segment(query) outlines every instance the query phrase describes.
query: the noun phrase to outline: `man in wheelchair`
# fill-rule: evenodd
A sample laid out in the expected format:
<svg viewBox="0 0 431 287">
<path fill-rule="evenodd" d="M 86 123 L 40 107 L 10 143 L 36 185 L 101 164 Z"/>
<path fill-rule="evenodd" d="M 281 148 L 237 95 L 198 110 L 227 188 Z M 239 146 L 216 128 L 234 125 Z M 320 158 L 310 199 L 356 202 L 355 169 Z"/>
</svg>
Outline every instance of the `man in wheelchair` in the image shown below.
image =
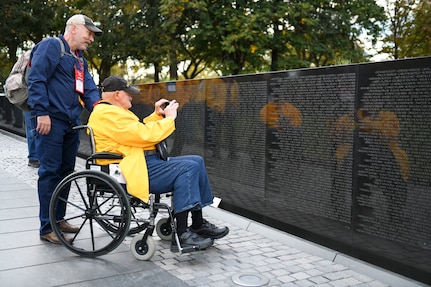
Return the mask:
<svg viewBox="0 0 431 287">
<path fill-rule="evenodd" d="M 213 240 L 226 236 L 229 231 L 228 227 L 217 227 L 203 218 L 202 213 L 202 208 L 209 205 L 214 201 L 203 158 L 197 155 L 170 157 L 166 160 L 162 159 L 156 149 L 156 145 L 175 131 L 175 121 L 179 104 L 174 100 L 170 101 L 163 99 L 156 102 L 154 112 L 141 122 L 137 116 L 129 110 L 132 105 L 132 95 L 141 92 L 138 88 L 129 86 L 126 80 L 119 76 L 110 76 L 102 82 L 102 100 L 95 106 L 87 124 L 93 129 L 96 152 L 111 152 L 121 154 L 123 158 L 120 163 L 120 168 L 125 179 L 128 193 L 148 203 L 149 192 L 159 194 L 173 191 L 173 208 L 176 220 L 176 228 L 181 247 L 197 246 L 201 249 L 208 248 L 213 244 Z M 170 249 L 177 252 L 178 248 L 174 240 Z M 188 227 L 188 217 L 190 211 L 193 223 Z"/>
</svg>

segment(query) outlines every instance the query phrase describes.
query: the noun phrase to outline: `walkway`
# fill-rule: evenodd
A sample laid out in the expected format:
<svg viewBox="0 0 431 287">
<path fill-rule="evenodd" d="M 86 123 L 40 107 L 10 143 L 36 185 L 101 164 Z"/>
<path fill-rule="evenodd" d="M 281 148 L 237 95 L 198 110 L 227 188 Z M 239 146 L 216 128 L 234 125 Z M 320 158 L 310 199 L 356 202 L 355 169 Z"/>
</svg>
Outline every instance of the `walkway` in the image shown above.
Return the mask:
<svg viewBox="0 0 431 287">
<path fill-rule="evenodd" d="M 138 261 L 131 255 L 128 245 L 132 238 L 126 238 L 122 245 L 109 254 L 95 259 L 86 258 L 75 255 L 62 246 L 39 241 L 38 228 L 37 170 L 27 166 L 27 148 L 25 139 L 0 130 L 0 259 L 0 286 L 72 286 L 77 287 L 90 286 L 94 287 L 125 286 L 259 286 L 263 284 L 270 286 L 427 286 L 414 281 L 320 246 L 225 211 L 212 207 L 204 209 L 205 216 L 215 224 L 227 225 L 231 230 L 228 236 L 215 242 L 214 246 L 205 251 L 180 255 L 170 252 L 169 243 L 155 237 L 158 248 L 154 257 L 148 262 Z M 83 169 L 83 160 L 78 159 L 77 169 Z"/>
</svg>

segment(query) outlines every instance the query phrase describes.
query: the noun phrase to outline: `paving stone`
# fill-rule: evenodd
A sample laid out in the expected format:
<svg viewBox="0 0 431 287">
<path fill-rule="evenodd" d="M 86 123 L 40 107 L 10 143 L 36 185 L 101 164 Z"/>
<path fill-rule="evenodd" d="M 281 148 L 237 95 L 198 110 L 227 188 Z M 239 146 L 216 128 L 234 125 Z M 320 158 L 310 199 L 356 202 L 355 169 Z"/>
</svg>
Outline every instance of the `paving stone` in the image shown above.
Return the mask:
<svg viewBox="0 0 431 287">
<path fill-rule="evenodd" d="M 321 284 L 329 282 L 329 279 L 323 276 L 313 276 L 315 277 L 308 278 L 308 280 L 316 284 Z"/>
<path fill-rule="evenodd" d="M 305 272 L 311 276 L 317 276 L 323 274 L 322 272 L 316 269 L 307 269 Z"/>
<path fill-rule="evenodd" d="M 312 287 L 316 286 L 315 283 L 308 280 L 298 280 L 300 281 L 295 281 L 296 286 L 305 287 L 309 287 L 314 286 Z"/>
<path fill-rule="evenodd" d="M 301 280 L 306 279 L 312 276 L 310 276 L 310 275 L 304 272 L 300 272 L 296 273 L 290 274 L 290 276 L 298 280 Z"/>
<path fill-rule="evenodd" d="M 283 276 L 277 277 L 278 280 L 284 283 L 288 282 L 292 282 L 296 281 L 296 278 L 293 277 L 289 275 L 287 275 Z"/>
</svg>

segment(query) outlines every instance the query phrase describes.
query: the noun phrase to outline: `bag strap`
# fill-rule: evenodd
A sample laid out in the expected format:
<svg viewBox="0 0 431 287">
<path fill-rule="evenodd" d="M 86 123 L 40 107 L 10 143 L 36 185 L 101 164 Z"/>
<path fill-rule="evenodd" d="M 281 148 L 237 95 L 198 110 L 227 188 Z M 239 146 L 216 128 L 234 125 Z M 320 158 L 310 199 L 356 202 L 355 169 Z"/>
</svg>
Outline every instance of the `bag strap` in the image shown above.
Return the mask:
<svg viewBox="0 0 431 287">
<path fill-rule="evenodd" d="M 63 57 L 65 53 L 65 47 L 63 42 L 60 38 L 56 37 L 54 37 L 60 44 L 61 50 L 60 57 Z"/>
<path fill-rule="evenodd" d="M 66 51 L 65 48 L 64 42 L 58 37 L 54 36 L 56 37 L 52 37 L 54 38 L 59 42 L 61 49 L 60 57 L 63 57 L 65 54 L 73 57 L 73 55 L 69 52 Z"/>
<path fill-rule="evenodd" d="M 59 37 L 55 36 L 51 38 L 54 38 L 59 42 L 61 50 L 60 54 L 60 58 L 62 58 L 64 55 L 73 56 L 71 53 L 66 51 L 64 43 Z M 29 65 L 29 64 L 26 65 L 23 72 L 24 76 L 24 82 L 26 83 L 28 82 L 29 66 L 30 68 L 31 67 L 31 63 L 30 56 L 28 61 L 30 64 L 30 66 Z M 30 50 L 26 52 L 30 53 L 32 51 Z"/>
</svg>

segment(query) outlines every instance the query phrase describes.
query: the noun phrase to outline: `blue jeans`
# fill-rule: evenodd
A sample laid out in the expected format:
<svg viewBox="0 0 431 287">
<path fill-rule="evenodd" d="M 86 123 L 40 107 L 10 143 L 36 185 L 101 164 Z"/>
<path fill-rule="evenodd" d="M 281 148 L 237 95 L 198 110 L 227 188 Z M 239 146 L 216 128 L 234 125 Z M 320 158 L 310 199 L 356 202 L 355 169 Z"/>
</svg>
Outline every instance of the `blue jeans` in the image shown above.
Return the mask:
<svg viewBox="0 0 431 287">
<path fill-rule="evenodd" d="M 196 155 L 191 155 L 174 157 L 170 157 L 168 161 L 161 160 L 158 154 L 146 156 L 147 167 L 149 178 L 150 192 L 156 194 L 160 194 L 173 191 L 173 208 L 175 213 L 179 213 L 183 211 L 192 210 L 198 210 L 213 203 L 213 197 L 203 158 Z"/>
<path fill-rule="evenodd" d="M 36 152 L 35 133 L 36 133 L 35 129 L 34 122 L 32 118 L 31 112 L 27 111 L 24 114 L 26 130 L 26 134 L 28 149 L 28 159 L 31 160 L 38 160 L 37 154 Z"/>
<path fill-rule="evenodd" d="M 49 215 L 49 206 L 51 197 L 58 183 L 65 177 L 74 171 L 76 158 L 79 145 L 79 132 L 72 130 L 73 124 L 56 119 L 51 117 L 51 129 L 50 133 L 46 135 L 36 134 L 36 147 L 37 155 L 41 165 L 38 172 L 39 177 L 38 182 L 38 191 L 40 207 L 40 211 L 39 215 L 41 224 L 40 229 L 40 236 L 52 232 Z M 62 219 L 65 215 L 66 207 L 64 202 L 57 207 L 56 220 Z M 65 198 L 67 198 L 69 191 L 68 187 L 62 191 Z"/>
</svg>

